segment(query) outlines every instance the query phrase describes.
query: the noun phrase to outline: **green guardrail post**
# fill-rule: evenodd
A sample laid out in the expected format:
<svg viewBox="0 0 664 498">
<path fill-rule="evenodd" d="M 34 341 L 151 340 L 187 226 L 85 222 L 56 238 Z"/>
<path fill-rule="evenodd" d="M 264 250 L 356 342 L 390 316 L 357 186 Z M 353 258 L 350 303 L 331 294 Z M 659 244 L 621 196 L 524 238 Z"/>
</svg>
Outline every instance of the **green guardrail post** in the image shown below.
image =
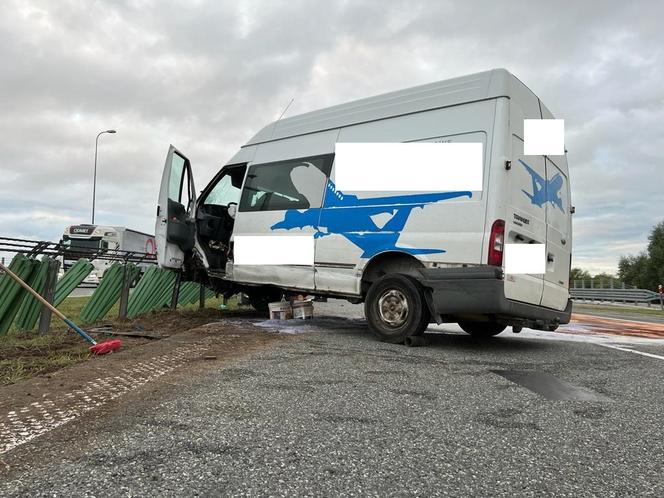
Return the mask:
<svg viewBox="0 0 664 498">
<path fill-rule="evenodd" d="M 123 270 L 123 280 L 120 301 L 118 317 L 121 320 L 125 320 L 127 317 L 127 311 L 129 299 L 129 295 L 132 281 L 129 274 L 128 264 L 129 263 L 125 262 Z"/>
<path fill-rule="evenodd" d="M 60 262 L 55 259 L 51 259 L 46 263 L 48 266 L 46 281 L 44 287 L 43 297 L 49 304 L 53 304 L 54 300 L 58 277 Z M 49 331 L 52 314 L 51 310 L 45 306 L 42 305 L 42 309 L 40 315 L 38 331 L 39 335 L 45 335 Z"/>
<path fill-rule="evenodd" d="M 0 284 L 0 335 L 6 334 L 9 330 L 20 309 L 25 297 L 28 293 L 17 283 L 7 275 L 3 275 Z M 18 254 L 12 260 L 8 268 L 29 285 L 32 280 L 34 275 L 39 272 L 40 262 L 30 258 L 26 258 L 23 254 Z"/>
<path fill-rule="evenodd" d="M 176 274 L 176 279 L 173 288 L 173 293 L 171 298 L 170 307 L 171 310 L 176 310 L 177 308 L 181 282 L 182 276 L 182 272 L 178 271 Z"/>
</svg>

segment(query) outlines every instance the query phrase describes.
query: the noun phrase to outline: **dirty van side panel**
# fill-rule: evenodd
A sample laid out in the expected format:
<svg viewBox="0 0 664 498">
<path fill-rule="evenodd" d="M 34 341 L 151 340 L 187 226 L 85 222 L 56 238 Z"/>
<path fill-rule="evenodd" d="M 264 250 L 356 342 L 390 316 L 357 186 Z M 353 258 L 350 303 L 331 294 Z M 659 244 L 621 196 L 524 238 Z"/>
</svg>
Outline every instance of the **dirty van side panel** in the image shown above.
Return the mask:
<svg viewBox="0 0 664 498">
<path fill-rule="evenodd" d="M 249 164 L 232 238 L 245 235 L 290 236 L 315 236 L 323 194 L 329 172 L 324 171 L 320 157 L 324 155 L 331 157 L 338 132 L 334 130 L 261 144 L 257 148 L 253 161 Z M 314 289 L 314 267 L 310 265 L 240 265 L 228 263 L 227 272 L 233 281 L 246 283 L 265 284 L 307 290 Z M 248 185 L 258 190 L 249 192 Z M 268 246 L 263 250 L 270 251 Z"/>
<path fill-rule="evenodd" d="M 356 198 L 359 204 L 376 199 L 381 199 L 380 205 L 368 209 L 348 203 L 344 205 L 326 203 L 321 215 L 321 230 L 327 230 L 329 234 L 316 240 L 316 289 L 359 294 L 362 270 L 374 255 L 389 251 L 409 254 L 425 263 L 483 264 L 482 245 L 485 221 L 485 193 L 488 188 L 487 168 L 495 108 L 495 101 L 491 100 L 429 111 L 341 128 L 337 142 L 479 142 L 483 144 L 485 165 L 484 190 L 453 198 L 429 202 L 413 207 L 415 196 L 426 192 L 393 191 L 387 192 L 341 192 L 345 199 Z M 335 188 L 333 180 L 328 194 L 332 201 Z M 403 175 L 409 175 L 409 165 L 404 164 Z"/>
</svg>

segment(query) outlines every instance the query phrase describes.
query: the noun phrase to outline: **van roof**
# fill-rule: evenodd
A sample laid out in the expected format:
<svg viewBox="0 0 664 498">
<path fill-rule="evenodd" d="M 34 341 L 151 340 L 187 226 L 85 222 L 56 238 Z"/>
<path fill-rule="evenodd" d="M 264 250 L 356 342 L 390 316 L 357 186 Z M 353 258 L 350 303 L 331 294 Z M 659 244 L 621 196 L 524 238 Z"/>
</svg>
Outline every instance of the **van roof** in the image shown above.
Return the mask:
<svg viewBox="0 0 664 498">
<path fill-rule="evenodd" d="M 302 114 L 272 122 L 257 133 L 245 146 L 343 127 L 366 122 L 465 103 L 502 97 L 512 98 L 516 94 L 522 94 L 524 89 L 534 97 L 537 98 L 524 84 L 508 71 L 504 69 L 495 69 L 487 71 L 409 88 L 354 101 Z"/>
</svg>

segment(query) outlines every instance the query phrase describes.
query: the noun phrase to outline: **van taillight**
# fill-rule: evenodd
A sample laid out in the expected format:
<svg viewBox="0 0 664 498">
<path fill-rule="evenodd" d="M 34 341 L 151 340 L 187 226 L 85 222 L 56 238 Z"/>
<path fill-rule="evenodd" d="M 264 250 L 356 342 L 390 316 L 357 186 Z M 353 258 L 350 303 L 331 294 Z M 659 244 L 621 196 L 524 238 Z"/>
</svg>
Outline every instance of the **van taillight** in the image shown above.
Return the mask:
<svg viewBox="0 0 664 498">
<path fill-rule="evenodd" d="M 489 242 L 488 261 L 488 265 L 498 266 L 502 266 L 503 259 L 505 224 L 504 220 L 499 219 L 493 222 L 491 230 Z"/>
</svg>

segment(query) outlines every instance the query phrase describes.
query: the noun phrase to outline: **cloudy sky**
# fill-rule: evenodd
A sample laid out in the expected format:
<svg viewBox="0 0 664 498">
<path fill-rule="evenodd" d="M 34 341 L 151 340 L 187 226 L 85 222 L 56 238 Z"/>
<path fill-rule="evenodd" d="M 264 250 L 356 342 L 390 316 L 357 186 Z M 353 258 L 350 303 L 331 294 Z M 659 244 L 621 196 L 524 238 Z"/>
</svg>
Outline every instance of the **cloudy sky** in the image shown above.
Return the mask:
<svg viewBox="0 0 664 498">
<path fill-rule="evenodd" d="M 508 68 L 528 85 L 566 125 L 566 142 L 571 173 L 575 231 L 574 264 L 594 272 L 615 270 L 618 256 L 643 250 L 651 226 L 664 218 L 664 61 L 664 2 L 467 1 L 378 1 L 114 0 L 4 0 L 0 26 L 0 143 L 0 235 L 57 240 L 67 224 L 89 222 L 95 134 L 114 127 L 119 133 L 100 138 L 96 221 L 153 232 L 157 190 L 167 148 L 171 142 L 191 158 L 199 191 L 224 162 L 261 127 L 277 117 L 293 97 L 287 116 L 354 99 L 498 67 Z"/>
</svg>

